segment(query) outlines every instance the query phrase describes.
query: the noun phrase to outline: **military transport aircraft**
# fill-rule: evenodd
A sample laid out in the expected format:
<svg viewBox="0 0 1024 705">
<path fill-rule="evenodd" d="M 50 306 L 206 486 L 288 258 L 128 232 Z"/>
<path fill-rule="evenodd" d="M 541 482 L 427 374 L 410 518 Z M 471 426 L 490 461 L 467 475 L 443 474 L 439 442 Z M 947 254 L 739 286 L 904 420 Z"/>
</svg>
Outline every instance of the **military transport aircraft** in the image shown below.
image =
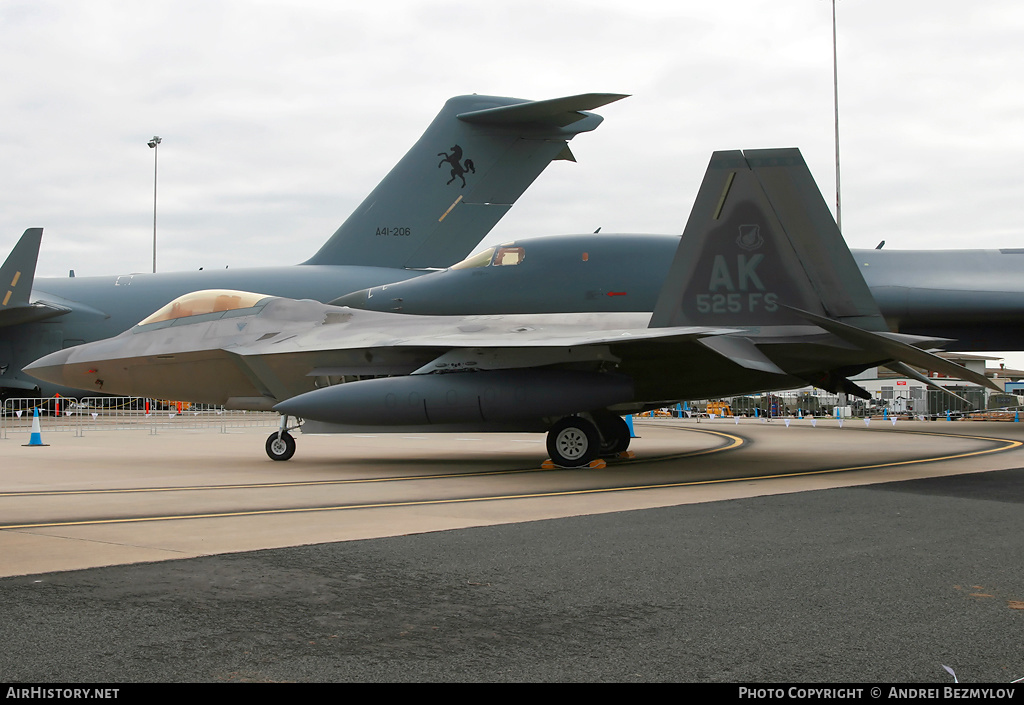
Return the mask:
<svg viewBox="0 0 1024 705">
<path fill-rule="evenodd" d="M 559 466 L 584 466 L 599 455 L 623 452 L 630 440 L 622 415 L 685 400 L 815 385 L 828 391 L 870 396 L 848 378 L 873 365 L 917 366 L 992 386 L 991 381 L 924 350 L 943 341 L 890 332 L 797 149 L 715 152 L 652 313 L 423 316 L 377 312 L 236 291 L 200 292 L 174 301 L 117 337 L 53 353 L 28 367 L 31 374 L 61 385 L 124 395 L 179 399 L 282 412 L 281 428 L 267 439 L 268 456 L 284 461 L 296 450 L 287 419 L 302 418 L 311 432 L 396 431 L 548 431 L 548 452 Z"/>
<path fill-rule="evenodd" d="M 555 235 L 517 240 L 481 250 L 448 269 L 393 284 L 389 283 L 345 295 L 331 303 L 369 310 L 434 315 L 652 311 L 680 238 L 675 235 L 599 233 L 583 235 Z M 854 259 L 891 331 L 910 334 L 955 339 L 944 348 L 957 351 L 1024 350 L 1024 247 L 994 250 L 852 250 Z"/>
<path fill-rule="evenodd" d="M 69 393 L 67 389 L 52 387 L 21 373 L 22 366 L 51 351 L 118 334 L 175 297 L 198 290 L 214 288 L 255 289 L 274 295 L 327 301 L 351 291 L 401 280 L 456 263 L 473 249 L 552 160 L 575 160 L 566 143 L 577 134 L 595 129 L 603 118 L 586 111 L 626 97 L 618 94 L 587 94 L 541 101 L 474 95 L 450 98 L 421 138 L 313 257 L 298 266 L 94 277 L 51 278 L 33 281 L 42 229 L 27 230 L 0 270 L 0 396 Z"/>
</svg>

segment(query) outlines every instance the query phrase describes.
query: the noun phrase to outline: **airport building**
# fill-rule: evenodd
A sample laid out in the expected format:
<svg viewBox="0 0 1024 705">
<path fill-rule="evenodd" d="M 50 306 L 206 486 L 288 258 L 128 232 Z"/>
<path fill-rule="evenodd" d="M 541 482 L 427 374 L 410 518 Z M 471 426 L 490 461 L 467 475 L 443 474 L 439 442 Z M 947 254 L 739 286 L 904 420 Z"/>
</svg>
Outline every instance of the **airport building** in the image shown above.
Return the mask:
<svg viewBox="0 0 1024 705">
<path fill-rule="evenodd" d="M 720 403 L 726 404 L 730 412 L 742 416 L 766 415 L 771 416 L 835 416 L 837 406 L 841 415 L 856 417 L 887 415 L 938 417 L 953 415 L 961 416 L 971 412 L 1024 409 L 1024 370 L 1007 369 L 1002 363 L 997 367 L 987 367 L 988 362 L 998 362 L 1002 358 L 956 353 L 940 353 L 942 357 L 992 379 L 1007 391 L 1001 394 L 964 380 L 923 370 L 917 370 L 935 384 L 949 390 L 949 394 L 928 386 L 919 380 L 900 375 L 883 367 L 871 368 L 850 379 L 871 394 L 872 399 L 866 400 L 848 396 L 844 404 L 840 396 L 811 386 L 786 391 L 702 401 L 687 405 L 691 411 L 721 413 Z"/>
</svg>

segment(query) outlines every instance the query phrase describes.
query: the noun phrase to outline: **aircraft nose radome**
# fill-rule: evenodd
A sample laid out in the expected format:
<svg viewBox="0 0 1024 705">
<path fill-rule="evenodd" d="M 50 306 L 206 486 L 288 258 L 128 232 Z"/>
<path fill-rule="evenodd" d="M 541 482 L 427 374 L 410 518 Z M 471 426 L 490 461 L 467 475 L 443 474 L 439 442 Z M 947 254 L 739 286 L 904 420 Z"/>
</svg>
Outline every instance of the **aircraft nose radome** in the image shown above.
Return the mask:
<svg viewBox="0 0 1024 705">
<path fill-rule="evenodd" d="M 273 407 L 273 410 L 284 414 L 295 415 L 299 412 L 304 412 L 308 411 L 308 407 L 304 401 L 294 402 L 295 396 L 293 398 L 280 402 Z"/>
<path fill-rule="evenodd" d="M 69 348 L 51 353 L 37 360 L 22 369 L 23 371 L 39 379 L 46 381 L 63 385 L 65 366 L 73 349 Z"/>
</svg>

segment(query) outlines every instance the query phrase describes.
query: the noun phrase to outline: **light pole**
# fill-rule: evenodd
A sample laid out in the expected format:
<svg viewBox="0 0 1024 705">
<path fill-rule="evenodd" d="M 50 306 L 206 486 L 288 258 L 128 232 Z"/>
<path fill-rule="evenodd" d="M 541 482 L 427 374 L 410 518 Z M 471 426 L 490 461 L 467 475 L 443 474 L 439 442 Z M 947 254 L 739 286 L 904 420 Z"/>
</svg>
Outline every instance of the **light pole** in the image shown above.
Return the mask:
<svg viewBox="0 0 1024 705">
<path fill-rule="evenodd" d="M 836 0 L 832 0 L 833 50 L 834 88 L 835 137 L 836 161 L 836 220 L 838 228 L 842 233 L 841 212 L 840 163 L 839 134 L 838 78 L 837 61 L 836 36 Z"/>
<path fill-rule="evenodd" d="M 158 155 L 158 146 L 162 141 L 161 137 L 155 136 L 148 142 L 148 146 L 154 150 L 154 188 L 153 243 L 153 273 L 156 273 L 157 261 L 157 177 Z"/>
</svg>

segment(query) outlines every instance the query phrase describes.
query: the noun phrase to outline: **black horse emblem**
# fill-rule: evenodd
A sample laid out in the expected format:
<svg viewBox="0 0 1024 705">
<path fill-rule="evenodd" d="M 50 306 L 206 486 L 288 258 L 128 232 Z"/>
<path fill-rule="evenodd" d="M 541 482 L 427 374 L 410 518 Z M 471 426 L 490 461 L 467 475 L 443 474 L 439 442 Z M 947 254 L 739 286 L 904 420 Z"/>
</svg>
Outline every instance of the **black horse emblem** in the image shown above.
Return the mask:
<svg viewBox="0 0 1024 705">
<path fill-rule="evenodd" d="M 456 144 L 451 149 L 450 155 L 446 152 L 437 153 L 444 158 L 438 163 L 438 168 L 447 163 L 452 166 L 450 173 L 452 178 L 446 183 L 450 184 L 457 178 L 461 179 L 462 183 L 461 189 L 465 187 L 466 183 L 464 175 L 468 172 L 475 173 L 475 167 L 472 160 L 466 159 L 464 163 L 460 163 L 463 153 L 462 148 Z"/>
</svg>

